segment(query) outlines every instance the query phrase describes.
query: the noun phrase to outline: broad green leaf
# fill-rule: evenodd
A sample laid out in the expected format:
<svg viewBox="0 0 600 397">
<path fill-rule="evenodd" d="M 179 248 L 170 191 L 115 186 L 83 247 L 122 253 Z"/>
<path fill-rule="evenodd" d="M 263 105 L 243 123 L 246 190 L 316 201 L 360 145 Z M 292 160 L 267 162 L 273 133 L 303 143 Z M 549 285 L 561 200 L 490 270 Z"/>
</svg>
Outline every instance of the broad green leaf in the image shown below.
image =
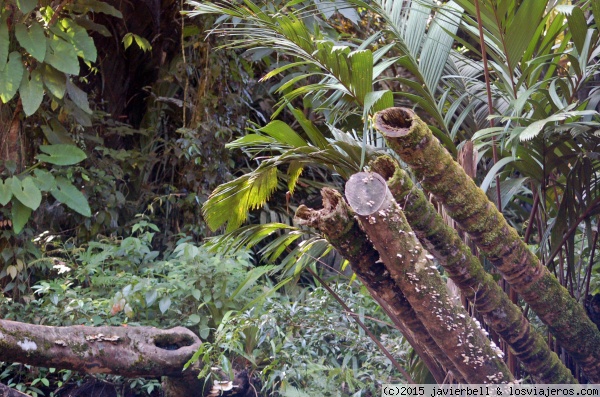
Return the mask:
<svg viewBox="0 0 600 397">
<path fill-rule="evenodd" d="M 24 112 L 26 116 L 30 116 L 36 112 L 40 105 L 43 99 L 44 93 L 42 78 L 41 74 L 38 69 L 31 71 L 31 75 L 25 70 L 19 90 Z"/>
<path fill-rule="evenodd" d="M 150 51 L 152 50 L 152 46 L 149 41 L 145 38 L 135 34 L 133 34 L 136 43 L 141 50 L 145 52 Z"/>
<path fill-rule="evenodd" d="M 372 90 L 373 76 L 373 55 L 369 50 L 353 51 L 349 56 L 351 61 L 351 69 L 352 73 L 351 80 L 351 89 L 357 100 L 360 104 L 364 104 L 366 94 Z"/>
<path fill-rule="evenodd" d="M 88 157 L 81 149 L 76 146 L 67 144 L 56 144 L 54 145 L 40 145 L 40 150 L 47 154 L 41 154 L 36 156 L 39 160 L 45 162 L 56 165 L 71 165 L 76 164 Z"/>
<path fill-rule="evenodd" d="M 84 111 L 79 107 L 72 101 L 68 99 L 65 99 L 63 105 L 66 112 L 73 117 L 74 117 L 76 122 L 81 125 L 85 127 L 91 127 L 92 123 L 90 115 Z"/>
<path fill-rule="evenodd" d="M 12 279 L 16 278 L 18 274 L 18 270 L 16 266 L 12 265 L 11 265 L 6 268 L 6 270 L 7 274 L 11 276 Z M 32 384 L 33 386 L 33 383 Z"/>
<path fill-rule="evenodd" d="M 75 17 L 74 19 L 76 23 L 84 28 L 88 31 L 92 31 L 97 33 L 105 37 L 112 37 L 111 33 L 104 25 L 94 22 L 88 19 L 84 16 L 85 17 Z"/>
<path fill-rule="evenodd" d="M 37 187 L 42 191 L 46 191 L 46 192 L 50 191 L 56 187 L 56 181 L 54 176 L 49 172 L 45 170 L 39 168 L 34 170 L 34 181 Z"/>
<path fill-rule="evenodd" d="M 77 54 L 73 45 L 54 34 L 54 37 L 50 40 L 46 54 L 45 62 L 51 65 L 58 70 L 68 74 L 75 75 L 79 75 L 79 62 Z"/>
<path fill-rule="evenodd" d="M 43 29 L 37 21 L 33 21 L 29 29 L 25 25 L 20 23 L 15 26 L 15 35 L 20 45 L 33 57 L 39 62 L 43 62 L 45 58 L 47 48 L 46 41 L 46 37 Z"/>
<path fill-rule="evenodd" d="M 151 291 L 146 292 L 145 296 L 146 306 L 151 306 L 156 300 L 158 296 L 158 293 L 156 289 L 149 290 Z"/>
<path fill-rule="evenodd" d="M 17 51 L 10 53 L 8 62 L 4 70 L 0 72 L 0 100 L 4 103 L 8 102 L 16 93 L 20 85 L 23 75 L 24 68 L 22 62 L 21 56 Z"/>
<path fill-rule="evenodd" d="M 50 93 L 58 99 L 62 99 L 66 90 L 66 77 L 64 73 L 59 71 L 53 67 L 49 65 L 45 65 L 42 71 L 43 75 L 43 80 L 46 87 Z"/>
<path fill-rule="evenodd" d="M 4 181 L 0 180 L 0 205 L 4 206 L 9 202 L 13 195 L 10 182 L 10 178 Z"/>
<path fill-rule="evenodd" d="M 288 184 L 288 189 L 291 194 L 293 194 L 297 182 L 304 168 L 302 163 L 298 161 L 292 161 L 289 165 L 287 173 L 289 177 Z"/>
<path fill-rule="evenodd" d="M 506 30 L 505 47 L 506 52 L 506 57 L 509 63 L 508 70 L 511 71 L 517 67 L 519 61 L 533 37 L 543 17 L 546 7 L 546 2 L 542 1 L 523 1 L 519 7 L 512 21 Z"/>
<path fill-rule="evenodd" d="M 365 99 L 364 108 L 364 116 L 375 113 L 378 111 L 386 109 L 394 106 L 393 99 L 393 95 L 391 91 L 387 90 L 379 91 L 370 92 L 366 95 Z"/>
<path fill-rule="evenodd" d="M 69 96 L 72 101 L 82 110 L 86 113 L 91 114 L 93 113 L 89 106 L 88 98 L 87 93 L 82 90 L 75 85 L 69 80 L 67 80 L 66 85 L 66 89 Z"/>
<path fill-rule="evenodd" d="M 199 315 L 197 314 L 193 314 L 188 317 L 188 324 L 191 325 L 195 325 L 199 323 L 200 321 L 201 320 Z"/>
<path fill-rule="evenodd" d="M 11 189 L 13 196 L 19 200 L 22 204 L 34 210 L 38 208 L 41 202 L 42 197 L 40 191 L 37 186 L 36 186 L 32 177 L 28 176 L 21 181 L 17 176 L 13 176 L 11 182 Z"/>
<path fill-rule="evenodd" d="M 74 186 L 66 179 L 62 177 L 56 177 L 56 188 L 51 191 L 52 196 L 58 201 L 66 205 L 75 211 L 87 217 L 91 216 L 91 210 L 87 200 L 83 193 Z"/>
<path fill-rule="evenodd" d="M 38 188 L 43 192 L 48 192 L 56 187 L 56 180 L 53 175 L 48 171 L 38 168 L 33 171 L 34 175 L 33 181 Z"/>
<path fill-rule="evenodd" d="M 71 138 L 69 132 L 65 128 L 56 118 L 52 118 L 49 122 L 50 125 L 42 125 L 41 128 L 46 138 L 51 145 L 63 144 L 74 145 L 76 144 Z"/>
<path fill-rule="evenodd" d="M 68 6 L 71 8 L 76 8 L 82 12 L 87 12 L 91 11 L 97 13 L 102 13 L 113 16 L 122 20 L 123 14 L 114 7 L 106 2 L 102 1 L 94 0 L 75 0 L 72 5 Z"/>
<path fill-rule="evenodd" d="M 584 13 L 579 6 L 573 6 L 571 13 L 567 14 L 567 19 L 569 28 L 573 41 L 578 52 L 581 53 L 583 49 L 586 38 L 587 32 L 587 25 Z"/>
<path fill-rule="evenodd" d="M 6 18 L 0 14 L 0 71 L 4 70 L 8 59 L 10 42 L 8 28 Z"/>
<path fill-rule="evenodd" d="M 159 301 L 159 308 L 162 314 L 163 312 L 163 314 L 170 308 L 171 304 L 171 300 L 170 297 L 166 296 Z"/>
<path fill-rule="evenodd" d="M 12 221 L 14 233 L 18 235 L 22 231 L 28 220 L 32 212 L 32 209 L 22 204 L 17 200 L 13 200 L 12 205 L 11 211 Z"/>
<path fill-rule="evenodd" d="M 124 49 L 126 50 L 130 47 L 133 42 L 133 35 L 132 33 L 128 33 L 123 37 L 122 41 L 124 45 Z"/>
<path fill-rule="evenodd" d="M 31 11 L 37 6 L 38 2 L 37 0 L 16 0 L 17 5 L 20 10 L 25 14 L 29 13 Z"/>
<path fill-rule="evenodd" d="M 86 30 L 71 19 L 67 18 L 60 19 L 60 32 L 54 29 L 53 31 L 64 39 L 72 44 L 75 49 L 78 56 L 87 61 L 95 62 L 97 58 L 97 51 L 93 39 L 88 34 Z"/>
<path fill-rule="evenodd" d="M 300 109 L 292 108 L 291 110 L 294 116 L 299 123 L 313 145 L 321 149 L 325 149 L 328 145 L 327 141 L 325 137 L 310 120 L 307 119 L 304 114 Z"/>
<path fill-rule="evenodd" d="M 306 141 L 299 136 L 295 131 L 284 122 L 279 120 L 274 120 L 264 127 L 258 130 L 264 132 L 278 141 L 284 144 L 293 146 L 298 147 L 307 146 Z"/>
</svg>

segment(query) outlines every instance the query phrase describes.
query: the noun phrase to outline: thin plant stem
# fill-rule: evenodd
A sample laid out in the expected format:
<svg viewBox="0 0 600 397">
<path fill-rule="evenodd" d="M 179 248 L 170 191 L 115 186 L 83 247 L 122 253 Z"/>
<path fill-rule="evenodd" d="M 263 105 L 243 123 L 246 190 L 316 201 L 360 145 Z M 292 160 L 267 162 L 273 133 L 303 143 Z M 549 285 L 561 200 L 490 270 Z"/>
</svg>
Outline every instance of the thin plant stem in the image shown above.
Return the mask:
<svg viewBox="0 0 600 397">
<path fill-rule="evenodd" d="M 404 375 L 408 383 L 415 384 L 413 379 L 391 354 L 381 343 L 377 338 L 345 303 L 338 294 L 329 287 L 327 283 L 323 280 L 307 265 L 306 269 L 334 298 L 365 332 L 391 362 L 398 371 Z"/>
</svg>

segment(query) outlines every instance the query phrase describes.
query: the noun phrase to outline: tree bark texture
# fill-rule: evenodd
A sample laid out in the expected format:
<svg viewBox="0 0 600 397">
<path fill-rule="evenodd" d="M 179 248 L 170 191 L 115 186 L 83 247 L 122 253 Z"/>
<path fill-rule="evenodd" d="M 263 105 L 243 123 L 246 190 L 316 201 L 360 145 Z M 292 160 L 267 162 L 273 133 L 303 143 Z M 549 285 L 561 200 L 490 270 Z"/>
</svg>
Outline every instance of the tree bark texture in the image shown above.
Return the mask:
<svg viewBox="0 0 600 397">
<path fill-rule="evenodd" d="M 346 198 L 356 213 L 362 227 L 371 240 L 386 268 L 436 342 L 452 361 L 468 383 L 506 383 L 514 380 L 508 368 L 498 355 L 499 349 L 493 348 L 483 330 L 468 314 L 462 306 L 455 305 L 448 296 L 445 284 L 432 261 L 433 256 L 429 254 L 419 242 L 399 207 L 387 189 L 385 180 L 376 173 L 359 173 L 352 176 L 346 184 Z"/>
<path fill-rule="evenodd" d="M 114 374 L 126 377 L 168 377 L 167 381 L 174 389 L 186 388 L 196 390 L 196 396 L 202 396 L 203 382 L 182 371 L 183 367 L 200 346 L 201 342 L 197 336 L 185 327 L 178 327 L 168 330 L 162 330 L 151 327 L 93 327 L 83 326 L 57 327 L 27 324 L 0 319 L 0 361 L 11 362 L 73 370 L 90 374 Z M 174 397 L 178 394 L 166 395 Z"/>
<path fill-rule="evenodd" d="M 390 108 L 375 114 L 375 127 L 385 136 L 389 146 L 409 165 L 424 188 L 435 196 L 438 201 L 443 203 L 448 213 L 469 235 L 505 279 L 523 298 L 543 321 L 565 350 L 575 359 L 592 382 L 600 382 L 600 332 L 587 316 L 582 306 L 578 303 L 529 249 L 514 228 L 510 227 L 502 215 L 451 156 L 433 136 L 426 124 L 408 108 Z"/>
<path fill-rule="evenodd" d="M 396 202 L 401 203 L 403 212 L 420 242 L 439 262 L 464 295 L 483 316 L 486 323 L 493 330 L 507 343 L 529 373 L 540 383 L 553 384 L 577 383 L 570 371 L 566 368 L 555 353 L 550 350 L 544 338 L 534 330 L 518 306 L 513 303 L 496 282 L 484 269 L 479 260 L 464 243 L 456 231 L 447 225 L 421 190 L 416 188 L 407 173 L 399 167 L 398 163 L 389 156 L 382 156 L 372 162 L 371 169 L 387 180 L 387 184 Z"/>
<path fill-rule="evenodd" d="M 379 255 L 364 233 L 360 228 L 352 213 L 338 192 L 330 188 L 323 188 L 322 192 L 324 208 L 318 211 L 301 205 L 296 212 L 296 219 L 298 223 L 316 228 L 322 233 L 339 253 L 350 262 L 351 268 L 386 312 L 394 323 L 423 360 L 436 380 L 440 383 L 444 380 L 447 370 L 451 372 L 456 380 L 460 381 L 464 380 L 454 365 L 433 339 L 387 271 L 379 259 Z"/>
</svg>

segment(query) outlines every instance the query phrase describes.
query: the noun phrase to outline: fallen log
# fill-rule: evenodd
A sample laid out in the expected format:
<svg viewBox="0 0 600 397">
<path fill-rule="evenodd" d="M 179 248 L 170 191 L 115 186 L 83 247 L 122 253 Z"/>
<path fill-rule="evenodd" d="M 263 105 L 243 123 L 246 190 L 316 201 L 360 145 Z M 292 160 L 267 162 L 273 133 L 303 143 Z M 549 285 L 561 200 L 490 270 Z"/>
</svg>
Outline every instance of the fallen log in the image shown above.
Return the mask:
<svg viewBox="0 0 600 397">
<path fill-rule="evenodd" d="M 166 395 L 176 397 L 184 389 L 189 396 L 202 396 L 204 382 L 197 379 L 198 369 L 191 368 L 185 372 L 181 370 L 200 346 L 201 341 L 195 334 L 186 328 L 180 327 L 164 330 L 151 327 L 120 327 L 106 326 L 100 327 L 78 326 L 60 327 L 36 325 L 4 320 L 0 320 L 0 361 L 9 362 L 18 362 L 31 365 L 67 369 L 89 374 L 112 374 L 128 377 L 165 377 L 166 388 L 175 392 Z"/>
</svg>

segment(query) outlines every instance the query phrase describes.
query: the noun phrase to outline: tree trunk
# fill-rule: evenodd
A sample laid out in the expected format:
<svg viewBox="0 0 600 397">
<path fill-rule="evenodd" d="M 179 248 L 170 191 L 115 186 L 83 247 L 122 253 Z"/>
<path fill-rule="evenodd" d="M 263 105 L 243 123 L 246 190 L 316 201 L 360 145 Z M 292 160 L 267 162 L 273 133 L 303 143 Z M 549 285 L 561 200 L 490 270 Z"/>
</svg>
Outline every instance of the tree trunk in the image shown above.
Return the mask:
<svg viewBox="0 0 600 397">
<path fill-rule="evenodd" d="M 550 350 L 543 337 L 535 331 L 522 313 L 519 307 L 514 304 L 495 281 L 483 268 L 480 262 L 463 242 L 456 231 L 447 225 L 430 202 L 426 198 L 423 192 L 415 187 L 407 173 L 399 167 L 397 162 L 388 156 L 383 156 L 371 163 L 371 170 L 383 176 L 396 202 L 401 203 L 404 214 L 421 243 L 439 262 L 464 295 L 483 316 L 485 321 L 510 347 L 529 373 L 539 382 L 549 384 L 558 384 L 577 383 L 570 371 L 564 366 L 557 355 Z"/>
<path fill-rule="evenodd" d="M 462 376 L 433 339 L 416 314 L 379 259 L 379 255 L 360 228 L 340 194 L 335 190 L 323 187 L 322 192 L 324 209 L 317 211 L 301 205 L 296 212 L 296 220 L 301 224 L 310 226 L 320 230 L 340 254 L 349 261 L 352 269 L 358 277 L 369 290 L 374 299 L 379 302 L 383 309 L 424 361 L 435 379 L 440 383 L 444 381 L 446 372 L 450 371 L 456 380 L 463 381 Z"/>
<path fill-rule="evenodd" d="M 376 114 L 375 119 L 376 128 L 386 137 L 389 146 L 409 165 L 424 188 L 436 196 L 437 200 L 444 204 L 449 214 L 470 236 L 506 280 L 523 298 L 543 321 L 565 350 L 575 359 L 592 382 L 600 382 L 600 333 L 577 302 L 528 248 L 513 228 L 509 226 L 501 214 L 450 155 L 433 136 L 428 127 L 411 110 L 402 108 L 389 108 Z"/>
<path fill-rule="evenodd" d="M 373 243 L 387 269 L 433 338 L 469 383 L 475 384 L 512 382 L 514 378 L 498 354 L 500 350 L 492 345 L 480 326 L 468 314 L 462 306 L 454 305 L 448 296 L 445 284 L 432 261 L 433 257 L 420 244 L 409 226 L 403 213 L 389 192 L 385 180 L 377 174 L 369 173 L 359 173 L 352 176 L 346 184 L 346 197 L 350 205 L 358 215 L 359 222 Z"/>
<path fill-rule="evenodd" d="M 56 327 L 27 324 L 0 319 L 0 361 L 11 362 L 73 370 L 90 374 L 113 374 L 128 377 L 155 377 L 166 376 L 173 389 L 196 390 L 196 396 L 202 396 L 203 382 L 181 371 L 183 367 L 200 346 L 201 342 L 195 334 L 183 327 L 178 327 L 168 330 L 162 330 L 151 327 L 92 327 L 84 326 Z"/>
</svg>

